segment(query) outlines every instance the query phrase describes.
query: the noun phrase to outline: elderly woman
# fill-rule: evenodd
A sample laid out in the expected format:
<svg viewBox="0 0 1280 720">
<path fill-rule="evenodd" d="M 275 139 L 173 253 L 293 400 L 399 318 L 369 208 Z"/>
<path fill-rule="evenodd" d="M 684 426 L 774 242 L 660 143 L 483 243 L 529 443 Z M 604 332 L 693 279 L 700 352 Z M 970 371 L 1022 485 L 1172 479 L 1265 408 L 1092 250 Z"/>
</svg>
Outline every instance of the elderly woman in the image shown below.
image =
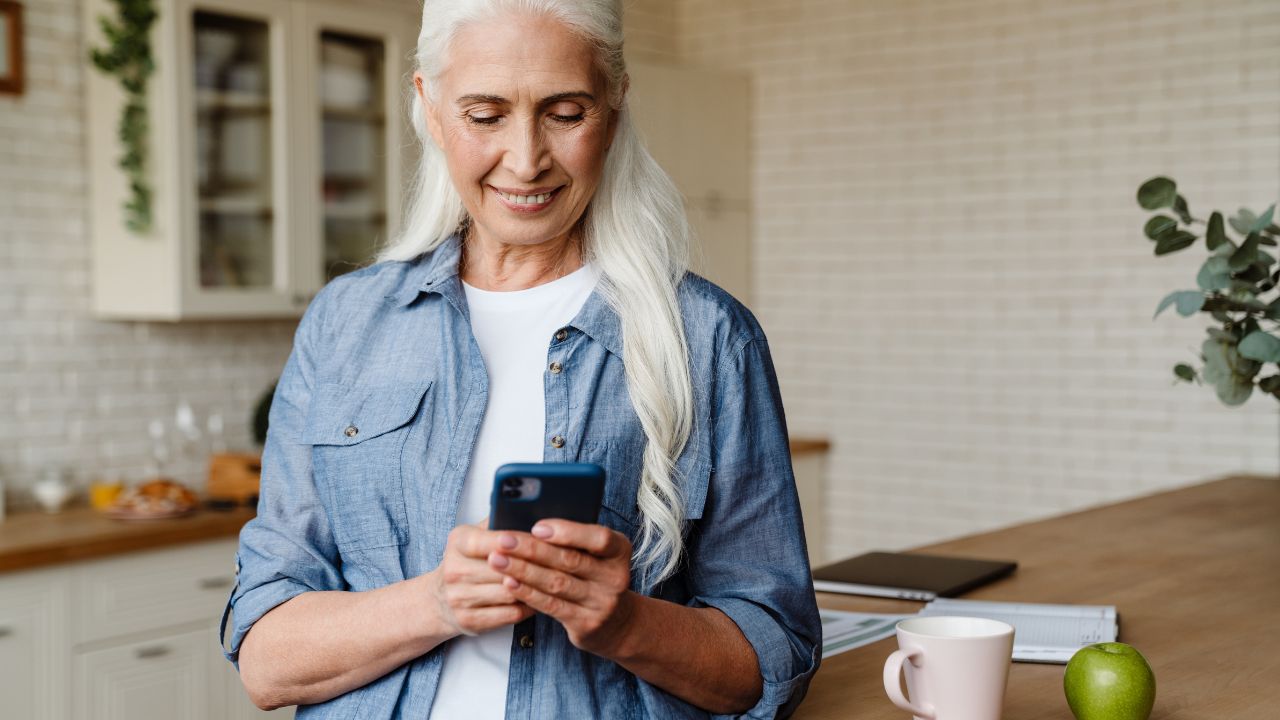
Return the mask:
<svg viewBox="0 0 1280 720">
<path fill-rule="evenodd" d="M 639 142 L 628 118 L 619 0 L 426 0 L 417 51 L 413 119 L 424 149 L 405 230 L 372 265 L 329 282 L 304 314 L 272 404 L 258 514 L 240 533 L 238 582 L 226 609 L 234 617 L 227 654 L 260 708 L 300 704 L 299 718 L 612 718 L 788 715 L 799 703 L 820 659 L 820 631 L 776 378 L 764 335 L 750 312 L 719 288 L 686 270 L 689 232 L 678 193 Z M 527 533 L 486 529 L 494 468 L 511 461 L 595 462 L 607 469 L 606 491 L 598 525 L 545 519 Z"/>
</svg>

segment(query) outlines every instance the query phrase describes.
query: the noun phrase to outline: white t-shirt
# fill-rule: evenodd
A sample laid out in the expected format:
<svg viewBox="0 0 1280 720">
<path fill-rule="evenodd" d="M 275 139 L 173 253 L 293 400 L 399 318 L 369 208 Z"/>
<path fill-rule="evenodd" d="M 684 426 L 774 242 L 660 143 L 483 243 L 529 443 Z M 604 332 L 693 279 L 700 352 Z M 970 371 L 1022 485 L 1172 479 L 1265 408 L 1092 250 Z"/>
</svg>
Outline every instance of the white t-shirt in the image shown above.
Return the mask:
<svg viewBox="0 0 1280 720">
<path fill-rule="evenodd" d="M 488 401 L 462 494 L 456 523 L 475 523 L 487 517 L 494 475 L 497 467 L 510 462 L 541 462 L 544 456 L 545 412 L 544 382 L 549 347 L 555 332 L 571 322 L 597 284 L 598 270 L 590 262 L 567 276 L 525 290 L 502 292 L 480 290 L 463 283 L 472 326 L 490 380 Z M 513 626 L 505 626 L 480 635 L 455 637 L 446 646 L 440 683 L 429 714 L 432 720 L 504 719 Z"/>
</svg>

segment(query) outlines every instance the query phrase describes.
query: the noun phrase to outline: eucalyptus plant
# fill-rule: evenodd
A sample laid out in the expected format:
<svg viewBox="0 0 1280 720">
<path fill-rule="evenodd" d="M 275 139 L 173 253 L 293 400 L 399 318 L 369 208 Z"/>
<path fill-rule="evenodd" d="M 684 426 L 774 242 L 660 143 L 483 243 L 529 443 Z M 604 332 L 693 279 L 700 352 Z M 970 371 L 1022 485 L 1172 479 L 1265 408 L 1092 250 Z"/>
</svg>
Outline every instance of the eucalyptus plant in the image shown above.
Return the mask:
<svg viewBox="0 0 1280 720">
<path fill-rule="evenodd" d="M 1178 381 L 1212 384 L 1221 402 L 1234 407 L 1248 400 L 1255 388 L 1280 400 L 1280 291 L 1280 270 L 1276 257 L 1262 248 L 1278 246 L 1280 229 L 1274 222 L 1275 203 L 1259 216 L 1245 207 L 1224 222 L 1224 214 L 1214 209 L 1206 221 L 1192 216 L 1186 200 L 1169 177 L 1155 177 L 1142 184 L 1137 193 L 1138 204 L 1146 210 L 1159 212 L 1145 222 L 1144 233 L 1154 244 L 1154 255 L 1167 255 L 1193 246 L 1202 236 L 1209 255 L 1197 274 L 1195 290 L 1180 290 L 1169 294 L 1156 306 L 1155 317 L 1171 306 L 1184 317 L 1207 312 L 1220 326 L 1207 327 L 1207 338 L 1202 342 L 1199 369 L 1182 362 L 1172 369 Z M 1228 225 L 1239 237 L 1233 238 L 1227 232 Z"/>
<path fill-rule="evenodd" d="M 129 178 L 131 195 L 124 205 L 127 228 L 142 235 L 150 229 L 152 217 L 151 208 L 152 191 L 147 178 L 147 140 L 149 132 L 146 98 L 146 83 L 155 68 L 150 41 L 150 29 L 157 17 L 154 0 L 112 0 L 118 7 L 118 21 L 99 15 L 98 22 L 109 45 L 104 49 L 90 49 L 90 59 L 99 70 L 118 79 L 127 97 L 117 127 L 122 152 L 117 163 Z"/>
</svg>

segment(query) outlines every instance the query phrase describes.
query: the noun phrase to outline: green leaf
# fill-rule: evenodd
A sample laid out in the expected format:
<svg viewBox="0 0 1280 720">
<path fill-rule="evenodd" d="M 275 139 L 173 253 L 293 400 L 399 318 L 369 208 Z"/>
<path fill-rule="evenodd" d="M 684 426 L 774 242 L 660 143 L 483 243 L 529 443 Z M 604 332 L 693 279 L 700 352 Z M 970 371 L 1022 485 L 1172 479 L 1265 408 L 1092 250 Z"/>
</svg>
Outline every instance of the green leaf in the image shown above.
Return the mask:
<svg viewBox="0 0 1280 720">
<path fill-rule="evenodd" d="M 1240 271 L 1246 269 L 1256 261 L 1260 237 L 1259 233 L 1251 233 L 1245 241 L 1230 257 L 1229 262 L 1229 266 L 1232 271 Z"/>
<path fill-rule="evenodd" d="M 1236 231 L 1242 235 L 1247 235 L 1253 231 L 1253 226 L 1257 220 L 1256 214 L 1246 208 L 1240 208 L 1236 216 L 1229 219 L 1229 223 Z"/>
<path fill-rule="evenodd" d="M 1227 259 L 1222 257 L 1210 256 L 1202 266 L 1197 276 L 1197 285 L 1204 291 L 1222 290 L 1230 286 L 1231 279 Z"/>
<path fill-rule="evenodd" d="M 1213 384 L 1220 400 L 1227 405 L 1239 405 L 1246 401 L 1252 393 L 1253 385 L 1252 379 L 1262 367 L 1261 363 L 1242 357 L 1232 344 L 1209 339 L 1202 344 L 1202 351 L 1205 362 L 1202 377 L 1206 383 Z"/>
<path fill-rule="evenodd" d="M 1276 205 L 1273 203 L 1255 222 L 1251 228 L 1251 232 L 1260 232 L 1267 228 L 1270 225 L 1274 215 Z"/>
<path fill-rule="evenodd" d="M 1246 268 L 1234 274 L 1233 279 L 1241 281 L 1246 288 L 1256 294 L 1255 284 L 1268 278 L 1267 270 L 1258 261 Z"/>
<path fill-rule="evenodd" d="M 1208 335 L 1215 340 L 1234 344 L 1237 340 L 1236 336 L 1229 332 L 1220 328 L 1210 327 L 1207 330 Z"/>
<path fill-rule="evenodd" d="M 1258 330 L 1247 335 L 1240 342 L 1238 348 L 1239 354 L 1246 358 L 1263 362 L 1280 362 L 1280 339 L 1264 331 Z"/>
<path fill-rule="evenodd" d="M 1153 240 L 1157 239 L 1166 232 L 1177 228 L 1177 221 L 1170 217 L 1163 215 L 1158 215 L 1149 219 L 1144 227 L 1144 234 L 1149 238 Z"/>
<path fill-rule="evenodd" d="M 1176 197 L 1173 207 L 1176 214 L 1178 214 L 1183 223 L 1191 223 L 1192 221 L 1187 202 L 1183 196 L 1179 194 Z"/>
<path fill-rule="evenodd" d="M 1165 177 L 1155 177 L 1145 182 L 1138 191 L 1137 198 L 1139 205 L 1145 209 L 1152 210 L 1173 206 L 1177 198 L 1176 185 L 1173 180 Z"/>
<path fill-rule="evenodd" d="M 1270 246 L 1274 247 L 1280 244 L 1275 239 L 1263 234 L 1260 239 L 1260 245 L 1266 246 Z"/>
<path fill-rule="evenodd" d="M 1223 217 L 1220 212 L 1214 211 L 1209 219 L 1206 234 L 1206 242 L 1208 250 L 1213 251 L 1228 240 L 1225 234 Z"/>
<path fill-rule="evenodd" d="M 1194 243 L 1198 236 L 1183 230 L 1177 230 L 1177 231 L 1166 233 L 1158 239 L 1153 253 L 1158 256 L 1164 255 L 1184 249 Z"/>
<path fill-rule="evenodd" d="M 1265 392 L 1275 395 L 1280 391 L 1280 375 L 1272 375 L 1259 381 L 1258 384 L 1259 389 Z"/>
<path fill-rule="evenodd" d="M 1268 304 L 1264 312 L 1266 318 L 1273 320 L 1280 320 L 1280 298 L 1277 299 Z"/>
<path fill-rule="evenodd" d="M 1190 365 L 1180 363 L 1174 367 L 1174 372 L 1175 376 L 1182 380 L 1189 382 L 1194 382 L 1196 379 L 1196 374 L 1194 369 Z"/>
<path fill-rule="evenodd" d="M 1216 384 L 1215 389 L 1220 401 L 1229 406 L 1238 406 L 1243 404 L 1248 400 L 1252 393 L 1254 385 L 1251 381 L 1234 377 L 1229 380 Z"/>
<path fill-rule="evenodd" d="M 1191 316 L 1200 310 L 1204 306 L 1205 296 L 1201 291 L 1175 291 L 1164 298 L 1159 304 L 1154 314 L 1153 319 L 1171 305 L 1176 305 L 1176 309 L 1179 314 L 1185 317 Z"/>
</svg>

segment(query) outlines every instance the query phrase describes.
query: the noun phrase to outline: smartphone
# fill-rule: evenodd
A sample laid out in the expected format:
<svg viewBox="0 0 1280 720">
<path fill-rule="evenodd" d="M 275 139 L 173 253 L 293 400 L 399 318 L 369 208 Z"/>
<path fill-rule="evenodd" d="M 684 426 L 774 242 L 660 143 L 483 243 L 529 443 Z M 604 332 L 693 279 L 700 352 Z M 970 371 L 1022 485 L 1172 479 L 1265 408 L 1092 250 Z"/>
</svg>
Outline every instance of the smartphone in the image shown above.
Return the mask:
<svg viewBox="0 0 1280 720">
<path fill-rule="evenodd" d="M 491 497 L 490 530 L 512 530 L 528 532 L 537 521 L 549 518 L 561 518 L 576 522 L 592 524 L 598 521 L 605 484 L 605 469 L 595 463 L 510 463 L 497 468 Z"/>
</svg>

